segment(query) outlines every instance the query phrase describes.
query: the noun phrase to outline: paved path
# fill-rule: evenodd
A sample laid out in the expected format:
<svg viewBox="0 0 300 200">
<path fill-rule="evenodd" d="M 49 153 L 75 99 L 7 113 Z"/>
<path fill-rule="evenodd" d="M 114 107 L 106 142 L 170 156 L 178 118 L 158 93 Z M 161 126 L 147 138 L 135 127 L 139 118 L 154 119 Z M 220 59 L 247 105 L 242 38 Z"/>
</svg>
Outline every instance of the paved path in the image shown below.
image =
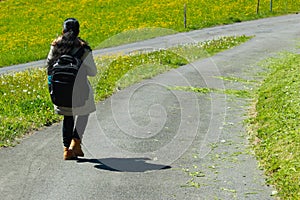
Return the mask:
<svg viewBox="0 0 300 200">
<path fill-rule="evenodd" d="M 221 94 L 200 95 L 179 90 L 174 90 L 174 86 L 183 86 L 242 89 L 249 86 L 242 83 L 223 81 L 218 77 L 222 76 L 239 77 L 247 79 L 256 79 L 257 72 L 261 70 L 257 63 L 262 60 L 284 50 L 295 51 L 299 43 L 300 34 L 299 15 L 285 16 L 211 28 L 159 38 L 119 47 L 96 51 L 96 55 L 115 52 L 127 53 L 139 49 L 152 49 L 170 46 L 177 43 L 206 40 L 219 35 L 256 35 L 250 41 L 235 48 L 179 68 L 132 86 L 119 92 L 97 105 L 97 112 L 91 115 L 84 139 L 84 149 L 86 157 L 77 161 L 62 161 L 61 124 L 56 124 L 37 132 L 13 148 L 0 149 L 0 199 L 51 199 L 55 200 L 60 199 L 168 199 L 272 199 L 271 194 L 274 189 L 266 185 L 264 176 L 248 147 L 247 135 L 242 123 L 249 104 L 248 100 Z"/>
</svg>

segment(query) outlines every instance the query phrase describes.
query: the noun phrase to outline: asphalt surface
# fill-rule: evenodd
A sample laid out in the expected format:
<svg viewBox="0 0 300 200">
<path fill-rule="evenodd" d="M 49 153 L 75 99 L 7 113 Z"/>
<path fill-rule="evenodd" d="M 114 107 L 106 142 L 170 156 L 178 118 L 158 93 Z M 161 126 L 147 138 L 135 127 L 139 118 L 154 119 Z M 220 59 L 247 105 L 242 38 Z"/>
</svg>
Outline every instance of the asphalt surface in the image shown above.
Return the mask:
<svg viewBox="0 0 300 200">
<path fill-rule="evenodd" d="M 95 51 L 95 56 L 119 52 L 126 53 L 135 51 L 164 48 L 178 44 L 205 40 L 220 36 L 231 35 L 256 35 L 253 39 L 239 46 L 206 59 L 200 60 L 141 82 L 118 92 L 104 101 L 97 104 L 97 111 L 91 115 L 87 129 L 83 139 L 84 144 L 83 149 L 86 156 L 76 161 L 62 161 L 61 123 L 45 128 L 23 139 L 20 144 L 12 148 L 4 148 L 0 150 L 0 199 L 37 199 L 115 199 L 210 199 L 273 199 L 274 187 L 266 185 L 264 173 L 259 167 L 250 149 L 243 121 L 250 103 L 248 99 L 219 93 L 201 94 L 181 90 L 178 86 L 191 87 L 205 87 L 223 89 L 248 89 L 253 86 L 240 82 L 226 81 L 219 77 L 236 77 L 252 80 L 259 79 L 258 73 L 262 70 L 258 63 L 263 60 L 284 51 L 298 52 L 300 33 L 299 14 L 270 18 L 182 33 L 113 48 Z M 39 61 L 36 66 L 41 66 L 44 61 Z M 23 69 L 24 65 L 19 65 L 18 68 Z M 35 65 L 31 62 L 26 67 Z M 12 66 L 9 70 L 15 70 Z"/>
</svg>

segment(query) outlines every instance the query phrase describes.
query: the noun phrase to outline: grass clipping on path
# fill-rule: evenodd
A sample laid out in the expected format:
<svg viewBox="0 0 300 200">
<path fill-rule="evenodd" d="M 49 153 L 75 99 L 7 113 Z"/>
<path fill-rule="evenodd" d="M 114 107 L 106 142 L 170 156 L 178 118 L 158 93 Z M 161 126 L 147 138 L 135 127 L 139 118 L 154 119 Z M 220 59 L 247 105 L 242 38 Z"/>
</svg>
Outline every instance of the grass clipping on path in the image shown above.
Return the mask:
<svg viewBox="0 0 300 200">
<path fill-rule="evenodd" d="M 279 58 L 273 58 L 266 62 L 269 72 L 258 91 L 258 97 L 253 118 L 251 122 L 253 141 L 255 151 L 261 165 L 266 171 L 269 178 L 268 182 L 277 188 L 279 197 L 283 199 L 300 199 L 300 115 L 300 55 L 287 53 Z"/>
</svg>

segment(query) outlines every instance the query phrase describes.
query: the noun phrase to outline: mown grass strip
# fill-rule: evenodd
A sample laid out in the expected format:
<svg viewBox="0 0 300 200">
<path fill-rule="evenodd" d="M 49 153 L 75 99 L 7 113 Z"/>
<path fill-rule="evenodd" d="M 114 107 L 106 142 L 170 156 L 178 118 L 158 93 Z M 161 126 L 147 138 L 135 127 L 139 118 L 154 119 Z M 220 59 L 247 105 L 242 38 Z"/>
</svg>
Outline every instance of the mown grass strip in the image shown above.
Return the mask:
<svg viewBox="0 0 300 200">
<path fill-rule="evenodd" d="M 278 191 L 278 196 L 283 199 L 300 199 L 300 188 L 299 186 L 300 180 L 300 95 L 299 84 L 300 86 L 300 55 L 288 53 L 276 58 L 271 59 L 266 62 L 266 67 L 269 71 L 257 92 L 257 103 L 251 113 L 253 117 L 249 120 L 249 132 L 252 137 L 253 146 L 261 166 L 265 169 L 268 176 L 268 182 L 276 187 Z"/>
<path fill-rule="evenodd" d="M 10 146 L 16 144 L 16 138 L 19 138 L 33 130 L 35 130 L 46 125 L 50 125 L 55 122 L 61 120 L 61 117 L 53 113 L 53 107 L 48 92 L 46 69 L 31 69 L 25 71 L 12 74 L 5 74 L 0 76 L 0 94 L 2 97 L 0 101 L 0 146 Z M 95 91 L 96 100 L 98 101 L 111 95 L 118 90 L 140 81 L 146 78 L 150 78 L 158 74 L 188 63 L 190 58 L 186 59 L 183 55 L 176 53 L 181 51 L 182 46 L 177 47 L 179 48 L 158 51 L 144 54 L 140 54 L 129 56 L 116 56 L 105 58 L 96 59 L 98 69 L 99 69 L 98 75 L 94 78 L 90 79 Z M 213 50 L 214 53 L 226 49 L 223 47 L 232 48 L 232 44 L 236 45 L 246 41 L 252 37 L 241 36 L 239 37 L 225 37 L 214 40 L 216 42 L 207 41 L 200 44 L 194 44 L 183 46 L 187 52 L 190 48 L 190 54 L 191 58 L 199 58 L 198 54 L 208 48 L 215 48 L 218 50 Z M 195 46 L 199 48 L 199 50 L 195 50 Z M 204 54 L 208 56 L 211 54 Z M 216 43 L 219 45 L 214 45 Z"/>
<path fill-rule="evenodd" d="M 0 2 L 0 67 L 20 63 L 46 58 L 50 44 L 54 38 L 61 34 L 61 25 L 64 20 L 69 17 L 74 17 L 78 19 L 81 25 L 81 31 L 80 36 L 88 41 L 93 49 L 115 45 L 178 32 L 193 30 L 216 25 L 227 24 L 271 16 L 280 15 L 299 11 L 300 5 L 300 1 L 278 0 L 273 2 L 273 12 L 269 12 L 269 1 L 261 1 L 260 6 L 260 14 L 256 13 L 257 1 L 205 0 L 154 0 L 150 1 L 140 0 L 100 0 L 96 1 L 90 0 L 66 0 L 62 1 L 58 0 L 5 0 Z M 185 3 L 187 6 L 187 28 L 184 28 L 183 19 L 183 8 Z M 125 34 L 117 35 L 124 32 Z"/>
</svg>

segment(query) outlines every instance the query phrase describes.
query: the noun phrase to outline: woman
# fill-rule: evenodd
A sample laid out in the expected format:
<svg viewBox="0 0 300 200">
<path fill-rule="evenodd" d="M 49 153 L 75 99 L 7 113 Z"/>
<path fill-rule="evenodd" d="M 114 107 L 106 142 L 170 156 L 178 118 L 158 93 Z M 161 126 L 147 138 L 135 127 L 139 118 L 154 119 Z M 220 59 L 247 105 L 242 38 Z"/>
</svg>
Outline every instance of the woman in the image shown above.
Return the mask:
<svg viewBox="0 0 300 200">
<path fill-rule="evenodd" d="M 89 90 L 89 95 L 88 99 L 83 106 L 74 108 L 68 107 L 54 106 L 55 111 L 56 113 L 64 116 L 63 121 L 62 133 L 64 149 L 63 159 L 65 160 L 75 159 L 78 156 L 85 156 L 81 148 L 81 142 L 83 134 L 87 125 L 89 114 L 96 110 L 94 99 L 93 91 L 90 84 L 88 82 Z M 50 50 L 47 59 L 48 72 L 50 71 L 53 65 L 61 55 L 67 54 L 72 56 L 74 52 L 78 52 L 78 49 L 83 48 L 84 50 L 81 57 L 82 62 L 81 69 L 86 70 L 87 76 L 95 76 L 97 72 L 94 60 L 92 55 L 92 51 L 87 42 L 78 37 L 80 24 L 75 18 L 69 18 L 64 21 L 62 35 L 57 38 L 52 42 Z"/>
</svg>

